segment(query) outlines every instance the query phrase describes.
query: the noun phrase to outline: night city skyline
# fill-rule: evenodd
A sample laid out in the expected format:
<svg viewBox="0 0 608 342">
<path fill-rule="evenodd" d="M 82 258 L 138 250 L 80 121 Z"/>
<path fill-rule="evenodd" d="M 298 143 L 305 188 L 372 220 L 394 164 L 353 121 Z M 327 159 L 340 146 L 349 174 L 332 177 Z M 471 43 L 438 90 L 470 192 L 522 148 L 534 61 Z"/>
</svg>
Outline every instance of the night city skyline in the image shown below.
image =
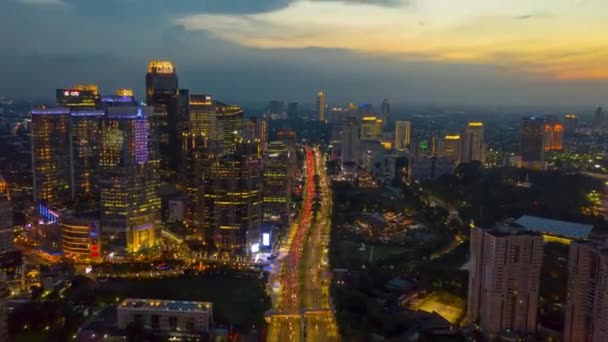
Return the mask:
<svg viewBox="0 0 608 342">
<path fill-rule="evenodd" d="M 600 105 L 608 88 L 608 72 L 602 62 L 608 51 L 602 32 L 606 32 L 606 21 L 601 18 L 608 5 L 599 0 L 519 1 L 503 5 L 501 1 L 364 1 L 181 1 L 175 4 L 163 1 L 129 1 L 9 0 L 0 4 L 0 41 L 2 45 L 0 93 L 10 96 L 47 99 L 45 89 L 94 82 L 106 91 L 119 88 L 133 88 L 136 94 L 144 94 L 139 80 L 149 59 L 173 60 L 185 86 L 236 103 L 264 103 L 269 97 L 314 104 L 312 94 L 323 88 L 329 103 L 376 102 L 388 97 L 395 104 L 416 103 L 486 105 Z"/>
</svg>

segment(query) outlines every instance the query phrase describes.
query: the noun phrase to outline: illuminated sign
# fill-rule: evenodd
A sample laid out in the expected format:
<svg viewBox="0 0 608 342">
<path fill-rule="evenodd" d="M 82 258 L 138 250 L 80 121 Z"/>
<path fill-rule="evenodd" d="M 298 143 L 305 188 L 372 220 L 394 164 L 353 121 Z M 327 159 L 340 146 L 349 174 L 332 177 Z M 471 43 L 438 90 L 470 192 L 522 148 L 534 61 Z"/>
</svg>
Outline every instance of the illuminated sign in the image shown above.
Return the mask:
<svg viewBox="0 0 608 342">
<path fill-rule="evenodd" d="M 134 94 L 133 90 L 129 89 L 119 89 L 116 91 L 116 95 L 119 96 L 126 96 L 133 97 L 134 95 Z"/>
<path fill-rule="evenodd" d="M 148 70 L 149 73 L 153 73 L 170 74 L 175 72 L 175 69 L 173 63 L 169 61 L 152 61 L 149 63 Z"/>
<path fill-rule="evenodd" d="M 270 234 L 268 233 L 263 233 L 262 236 L 262 245 L 265 246 L 270 246 Z"/>
<path fill-rule="evenodd" d="M 57 103 L 64 106 L 94 107 L 98 104 L 99 96 L 95 90 L 81 89 L 57 89 L 56 95 Z"/>
<path fill-rule="evenodd" d="M 64 92 L 64 96 L 80 96 L 80 91 L 76 90 L 70 90 L 72 91 L 66 90 Z"/>
<path fill-rule="evenodd" d="M 48 208 L 48 206 L 42 203 L 38 205 L 38 212 L 40 216 L 44 218 L 49 222 L 54 223 L 58 222 L 60 216 L 57 212 L 52 210 Z"/>
<path fill-rule="evenodd" d="M 254 253 L 258 253 L 260 250 L 260 244 L 258 243 L 256 243 L 251 245 L 251 252 Z"/>
</svg>

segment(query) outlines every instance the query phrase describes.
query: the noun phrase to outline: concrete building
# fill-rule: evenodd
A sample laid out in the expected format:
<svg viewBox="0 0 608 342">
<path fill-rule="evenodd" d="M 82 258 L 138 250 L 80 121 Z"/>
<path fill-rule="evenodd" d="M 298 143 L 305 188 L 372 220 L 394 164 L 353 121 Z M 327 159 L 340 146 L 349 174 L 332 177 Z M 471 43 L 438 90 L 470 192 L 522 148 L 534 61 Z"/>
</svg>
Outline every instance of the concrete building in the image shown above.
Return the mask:
<svg viewBox="0 0 608 342">
<path fill-rule="evenodd" d="M 564 117 L 564 136 L 567 137 L 574 135 L 578 126 L 578 119 L 576 114 L 566 114 Z"/>
<path fill-rule="evenodd" d="M 293 157 L 284 143 L 280 141 L 273 141 L 269 143 L 267 152 L 264 156 L 263 165 L 263 205 L 264 221 L 278 221 L 286 227 L 289 223 L 290 213 L 290 203 L 292 183 L 295 180 L 289 176 L 289 159 Z"/>
<path fill-rule="evenodd" d="M 576 342 L 580 341 L 597 342 L 608 341 L 608 284 L 608 246 L 599 242 L 585 241 L 572 243 L 569 250 L 568 269 L 568 292 L 565 310 L 565 326 L 563 338 L 565 342 Z"/>
<path fill-rule="evenodd" d="M 543 240 L 541 234 L 512 229 L 507 227 L 487 229 L 475 227 L 471 231 L 471 267 L 469 271 L 469 284 L 467 310 L 467 317 L 469 321 L 478 323 L 484 335 L 492 338 L 506 331 L 522 335 L 536 333 L 540 277 L 543 254 Z"/>
<path fill-rule="evenodd" d="M 211 159 L 202 172 L 203 181 L 200 188 L 199 197 L 199 222 L 203 239 L 205 243 L 231 255 L 248 255 L 251 245 L 258 243 L 261 238 L 262 208 L 262 165 L 257 142 L 249 144 L 238 144 L 236 152 Z"/>
<path fill-rule="evenodd" d="M 364 140 L 371 139 L 378 139 L 382 138 L 383 119 L 375 116 L 364 116 L 361 120 L 361 124 L 360 139 Z"/>
<path fill-rule="evenodd" d="M 44 202 L 54 208 L 61 208 L 72 199 L 71 182 L 72 171 L 71 164 L 71 141 L 70 108 L 40 108 L 31 111 L 31 131 L 32 159 L 33 188 L 34 202 Z"/>
<path fill-rule="evenodd" d="M 420 180 L 418 181 L 431 180 L 436 179 L 443 175 L 449 174 L 453 174 L 455 169 L 453 161 L 446 158 L 442 158 L 432 157 L 430 158 L 423 158 L 415 160 L 411 165 L 411 169 L 410 180 Z"/>
<path fill-rule="evenodd" d="M 483 123 L 479 122 L 469 122 L 465 130 L 464 143 L 462 151 L 462 162 L 480 161 L 483 164 L 485 161 L 485 150 L 484 131 L 484 127 Z"/>
<path fill-rule="evenodd" d="M 152 158 L 154 154 L 150 148 L 151 142 L 150 125 L 148 118 L 151 108 L 139 105 L 132 97 L 125 99 L 124 103 L 107 106 L 107 115 L 100 120 L 100 128 L 102 136 L 100 154 L 101 224 L 102 239 L 106 250 L 127 251 L 135 252 L 156 245 L 161 209 L 161 201 L 157 194 L 158 184 L 158 164 Z"/>
<path fill-rule="evenodd" d="M 360 131 L 360 127 L 357 119 L 353 117 L 348 117 L 345 121 L 342 131 L 341 138 L 341 164 L 343 165 L 346 163 L 352 163 L 359 165 L 361 161 L 361 150 Z"/>
<path fill-rule="evenodd" d="M 326 112 L 326 106 L 325 99 L 323 91 L 319 91 L 317 95 L 316 102 L 316 109 L 319 121 L 326 121 L 325 110 Z"/>
<path fill-rule="evenodd" d="M 72 213 L 69 213 L 61 216 L 61 245 L 64 255 L 70 258 L 74 261 L 81 262 L 89 262 L 93 260 L 99 260 L 101 257 L 100 234 L 100 225 L 97 212 L 92 215 L 88 215 Z"/>
<path fill-rule="evenodd" d="M 457 166 L 460 164 L 462 157 L 462 142 L 460 134 L 447 134 L 444 139 L 443 143 L 443 147 L 440 156 L 446 158 L 452 160 L 455 166 Z"/>
<path fill-rule="evenodd" d="M 126 329 L 129 324 L 134 321 L 140 320 L 145 329 L 155 330 L 163 332 L 173 332 L 177 331 L 195 334 L 200 333 L 206 333 L 210 331 L 213 323 L 213 304 L 208 302 L 175 301 L 152 299 L 135 299 L 127 298 L 117 308 L 117 324 L 120 329 Z"/>
<path fill-rule="evenodd" d="M 14 250 L 13 237 L 13 211 L 10 199 L 10 194 L 7 183 L 1 174 L 0 177 L 0 255 Z"/>
<path fill-rule="evenodd" d="M 411 145 L 411 121 L 397 121 L 395 125 L 395 137 L 394 148 L 400 150 L 409 149 Z"/>
<path fill-rule="evenodd" d="M 524 168 L 541 169 L 546 169 L 545 152 L 549 150 L 548 147 L 550 144 L 550 135 L 547 134 L 547 127 L 548 123 L 547 119 L 543 117 L 530 116 L 522 118 L 521 129 L 521 149 L 522 165 Z"/>
</svg>

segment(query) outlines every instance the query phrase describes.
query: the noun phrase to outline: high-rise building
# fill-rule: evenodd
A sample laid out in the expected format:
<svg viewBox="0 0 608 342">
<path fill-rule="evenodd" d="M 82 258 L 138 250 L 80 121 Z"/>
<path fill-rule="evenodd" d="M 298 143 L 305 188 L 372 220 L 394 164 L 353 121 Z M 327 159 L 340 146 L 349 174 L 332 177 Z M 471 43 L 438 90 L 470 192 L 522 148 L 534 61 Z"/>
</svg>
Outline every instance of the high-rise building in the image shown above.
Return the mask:
<svg viewBox="0 0 608 342">
<path fill-rule="evenodd" d="M 548 136 L 548 142 L 545 146 L 545 151 L 561 151 L 563 148 L 564 126 L 559 123 L 555 122 L 546 125 L 545 129 Z"/>
<path fill-rule="evenodd" d="M 152 157 L 153 163 L 158 163 L 161 178 L 166 181 L 174 181 L 176 177 L 176 169 L 179 162 L 179 149 L 177 133 L 177 127 L 184 127 L 182 121 L 184 114 L 184 110 L 179 108 L 177 105 L 187 103 L 187 94 L 180 94 L 178 86 L 178 77 L 173 63 L 169 61 L 151 61 L 148 66 L 146 77 L 146 104 L 153 109 L 149 119 L 151 132 L 152 142 L 151 150 L 153 151 Z"/>
<path fill-rule="evenodd" d="M 33 184 L 34 202 L 44 202 L 52 208 L 61 208 L 72 199 L 71 182 L 72 171 L 71 162 L 72 147 L 71 140 L 70 109 L 66 108 L 40 108 L 31 111 L 31 133 Z"/>
<path fill-rule="evenodd" d="M 151 150 L 149 114 L 151 114 L 152 108 L 141 106 L 131 97 L 129 102 L 124 98 L 124 102 L 108 103 L 106 116 L 100 119 L 101 143 L 100 152 L 101 222 L 102 242 L 106 251 L 114 249 L 118 251 L 125 250 L 134 252 L 156 245 L 158 223 L 160 216 L 160 200 L 157 195 L 158 181 L 157 164 L 152 161 L 153 154 Z"/>
<path fill-rule="evenodd" d="M 280 222 L 285 226 L 289 225 L 290 211 L 290 199 L 293 179 L 289 174 L 289 159 L 292 157 L 286 145 L 281 141 L 273 141 L 268 144 L 268 148 L 267 152 L 264 156 L 263 173 L 263 189 L 264 221 L 276 221 Z"/>
<path fill-rule="evenodd" d="M 200 224 L 203 238 L 207 245 L 230 255 L 246 255 L 251 251 L 251 247 L 260 241 L 261 237 L 262 209 L 262 175 L 261 160 L 257 143 L 243 144 L 239 143 L 233 153 L 227 153 L 217 158 L 209 160 L 203 172 L 203 182 L 199 193 L 201 197 L 199 201 L 201 218 L 198 220 Z"/>
<path fill-rule="evenodd" d="M 491 338 L 503 332 L 510 332 L 524 335 L 536 332 L 540 277 L 543 254 L 543 240 L 540 234 L 517 230 L 510 230 L 504 227 L 491 229 L 475 228 L 471 229 L 471 241 L 470 245 L 471 265 L 469 272 L 469 283 L 467 313 L 468 320 L 478 323 L 483 334 Z"/>
<path fill-rule="evenodd" d="M 318 116 L 319 121 L 326 121 L 325 112 L 326 108 L 326 105 L 323 91 L 319 91 L 317 95 L 316 104 L 316 108 Z"/>
<path fill-rule="evenodd" d="M 383 120 L 387 122 L 389 121 L 390 113 L 390 104 L 388 99 L 384 99 L 381 105 L 381 116 Z"/>
<path fill-rule="evenodd" d="M 0 175 L 0 255 L 14 250 L 13 237 L 13 213 L 8 186 L 2 175 Z"/>
<path fill-rule="evenodd" d="M 455 166 L 459 166 L 461 159 L 461 152 L 462 142 L 460 134 L 451 133 L 446 135 L 444 139 L 443 146 L 443 150 L 441 154 L 442 157 L 452 160 Z"/>
<path fill-rule="evenodd" d="M 606 122 L 605 113 L 602 107 L 598 107 L 595 112 L 592 121 L 592 125 L 594 130 L 599 130 L 603 128 Z"/>
<path fill-rule="evenodd" d="M 540 164 L 544 163 L 546 147 L 549 143 L 549 136 L 546 127 L 548 124 L 547 118 L 541 117 L 530 116 L 522 118 L 521 131 L 521 153 L 522 165 L 526 166 L 540 163 Z"/>
<path fill-rule="evenodd" d="M 564 118 L 564 136 L 568 137 L 572 136 L 575 132 L 578 126 L 578 122 L 577 115 L 573 114 L 566 114 Z"/>
<path fill-rule="evenodd" d="M 70 89 L 57 89 L 56 94 L 57 103 L 61 106 L 70 108 L 71 140 L 72 151 L 71 152 L 71 178 L 70 187 L 73 198 L 83 195 L 88 196 L 98 197 L 98 176 L 99 142 L 100 138 L 98 124 L 98 119 L 105 114 L 102 108 L 100 96 L 97 85 L 77 85 Z"/>
<path fill-rule="evenodd" d="M 284 118 L 286 113 L 285 112 L 286 108 L 285 107 L 285 102 L 281 100 L 274 100 L 270 101 L 269 106 L 268 113 L 271 119 L 280 119 Z"/>
<path fill-rule="evenodd" d="M 479 161 L 483 164 L 485 161 L 485 151 L 484 132 L 484 128 L 483 123 L 479 122 L 469 122 L 466 128 L 465 133 L 463 150 L 462 157 L 463 162 Z"/>
<path fill-rule="evenodd" d="M 576 242 L 570 244 L 568 264 L 568 292 L 565 310 L 565 319 L 564 342 L 570 342 L 586 341 L 593 342 L 608 341 L 608 294 L 608 247 L 602 243 L 590 241 Z"/>
<path fill-rule="evenodd" d="M 242 107 L 234 105 L 228 105 L 217 101 L 215 102 L 218 118 L 221 122 L 223 130 L 223 153 L 231 153 L 235 152 L 238 144 L 242 141 L 244 128 L 243 113 Z"/>
<path fill-rule="evenodd" d="M 299 113 L 298 102 L 289 102 L 287 108 L 287 114 L 288 118 L 293 118 L 297 117 Z"/>
<path fill-rule="evenodd" d="M 341 144 L 341 164 L 350 163 L 359 164 L 361 159 L 361 152 L 360 147 L 361 143 L 360 138 L 360 127 L 357 119 L 353 117 L 350 117 L 345 120 L 345 123 L 342 131 Z"/>
<path fill-rule="evenodd" d="M 410 148 L 411 142 L 411 121 L 397 121 L 395 127 L 395 149 L 401 150 Z"/>
<path fill-rule="evenodd" d="M 245 122 L 245 126 L 243 134 L 243 142 L 247 143 L 250 142 L 257 142 L 260 144 L 260 148 L 262 152 L 266 151 L 268 143 L 268 121 L 264 118 L 259 118 L 254 116 L 249 118 L 250 119 Z"/>
<path fill-rule="evenodd" d="M 361 122 L 361 128 L 360 139 L 380 139 L 382 136 L 382 130 L 383 122 L 382 118 L 374 116 L 363 116 Z"/>
</svg>

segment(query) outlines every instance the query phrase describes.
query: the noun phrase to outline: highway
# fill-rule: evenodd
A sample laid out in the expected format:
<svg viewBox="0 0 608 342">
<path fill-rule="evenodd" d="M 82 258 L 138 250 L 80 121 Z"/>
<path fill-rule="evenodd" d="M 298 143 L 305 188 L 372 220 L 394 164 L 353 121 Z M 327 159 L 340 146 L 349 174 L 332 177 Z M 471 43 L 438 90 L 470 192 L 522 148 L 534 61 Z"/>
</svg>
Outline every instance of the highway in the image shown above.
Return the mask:
<svg viewBox="0 0 608 342">
<path fill-rule="evenodd" d="M 332 205 L 331 194 L 323 158 L 317 149 L 313 152 L 309 147 L 306 152 L 306 171 L 304 201 L 298 223 L 293 226 L 286 243 L 285 256 L 279 260 L 281 270 L 276 278 L 270 280 L 279 284 L 279 294 L 273 296 L 273 314 L 267 318 L 270 324 L 267 341 L 340 341 L 338 330 L 332 310 L 329 289 L 331 283 L 327 253 Z M 316 192 L 314 178 L 315 170 L 320 177 L 319 186 L 319 198 L 320 208 L 315 218 L 313 214 L 313 205 Z"/>
</svg>

